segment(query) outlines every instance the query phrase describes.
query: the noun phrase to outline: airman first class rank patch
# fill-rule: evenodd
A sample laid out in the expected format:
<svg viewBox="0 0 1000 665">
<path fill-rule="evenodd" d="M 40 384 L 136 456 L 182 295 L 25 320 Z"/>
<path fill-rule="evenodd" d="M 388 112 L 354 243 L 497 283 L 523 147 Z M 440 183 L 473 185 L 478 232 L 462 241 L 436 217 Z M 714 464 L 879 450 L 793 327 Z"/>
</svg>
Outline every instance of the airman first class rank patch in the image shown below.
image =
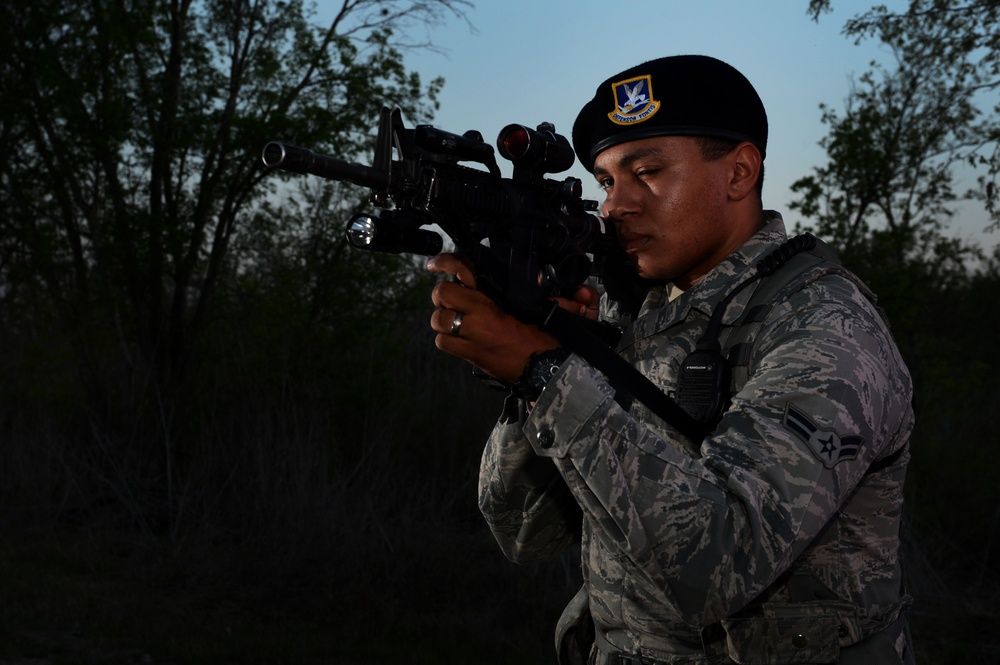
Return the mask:
<svg viewBox="0 0 1000 665">
<path fill-rule="evenodd" d="M 629 125 L 647 120 L 659 110 L 661 103 L 653 98 L 651 87 L 651 75 L 645 75 L 614 83 L 612 87 L 614 92 L 616 109 L 607 115 L 612 122 L 621 125 Z"/>
<path fill-rule="evenodd" d="M 789 404 L 786 410 L 783 421 L 785 426 L 800 437 L 827 468 L 831 468 L 841 461 L 856 458 L 865 438 L 856 435 L 850 436 L 841 436 L 833 430 L 821 429 L 805 414 Z"/>
</svg>

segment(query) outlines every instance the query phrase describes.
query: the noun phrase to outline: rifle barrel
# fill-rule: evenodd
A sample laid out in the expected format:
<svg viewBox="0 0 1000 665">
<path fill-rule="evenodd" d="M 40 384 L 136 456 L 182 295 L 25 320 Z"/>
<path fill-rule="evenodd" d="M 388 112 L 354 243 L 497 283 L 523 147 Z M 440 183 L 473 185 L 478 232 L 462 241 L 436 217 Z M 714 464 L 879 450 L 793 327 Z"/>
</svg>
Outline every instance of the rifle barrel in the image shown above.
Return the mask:
<svg viewBox="0 0 1000 665">
<path fill-rule="evenodd" d="M 389 174 L 383 170 L 316 153 L 308 149 L 276 141 L 265 144 L 262 153 L 262 160 L 267 167 L 277 168 L 296 173 L 314 175 L 328 179 L 347 182 L 377 190 L 387 190 L 389 183 Z"/>
</svg>

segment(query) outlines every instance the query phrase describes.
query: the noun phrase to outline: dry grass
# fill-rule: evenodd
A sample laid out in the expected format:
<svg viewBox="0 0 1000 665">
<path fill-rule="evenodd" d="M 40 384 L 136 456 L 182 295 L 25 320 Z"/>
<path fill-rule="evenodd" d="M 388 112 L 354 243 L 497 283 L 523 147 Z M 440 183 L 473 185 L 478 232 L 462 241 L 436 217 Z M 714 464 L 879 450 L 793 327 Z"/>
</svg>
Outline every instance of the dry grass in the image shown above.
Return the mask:
<svg viewBox="0 0 1000 665">
<path fill-rule="evenodd" d="M 450 547 L 466 542 L 466 564 L 454 560 L 449 570 L 437 570 L 392 589 L 398 578 L 377 578 L 384 573 L 375 566 L 362 577 L 329 561 L 297 561 L 298 571 L 276 570 L 269 576 L 252 577 L 250 558 L 259 563 L 260 552 L 246 552 L 242 557 L 227 548 L 179 553 L 164 546 L 93 533 L 18 531 L 7 530 L 0 560 L 0 662 L 75 663 L 242 663 L 446 663 L 451 662 L 514 663 L 549 662 L 541 642 L 549 642 L 547 629 L 531 634 L 514 621 L 515 591 L 528 591 L 508 569 L 478 558 L 491 555 L 490 545 L 477 536 L 448 537 Z M 555 620 L 536 612 L 543 625 Z M 224 570 L 223 560 L 237 564 Z"/>
<path fill-rule="evenodd" d="M 95 411 L 52 409 L 54 401 L 5 398 L 0 420 L 0 665 L 50 665 L 78 663 L 238 664 L 475 663 L 553 663 L 552 629 L 563 605 L 576 589 L 573 557 L 542 567 L 518 567 L 503 559 L 476 510 L 476 476 L 481 445 L 499 408 L 499 399 L 468 376 L 466 368 L 435 353 L 429 339 L 414 337 L 412 347 L 388 372 L 372 349 L 352 366 L 326 358 L 312 375 L 282 365 L 269 369 L 250 362 L 217 367 L 214 381 L 175 401 L 144 398 L 146 419 L 110 418 Z M 1000 532 L 989 474 L 997 451 L 980 446 L 976 465 L 953 449 L 960 436 L 930 437 L 941 449 L 917 449 L 913 478 L 915 518 L 909 558 L 914 594 L 913 634 L 921 663 L 1000 662 L 1000 584 L 995 563 Z M 978 523 L 962 523 L 955 506 L 964 497 L 980 508 Z M 365 373 L 383 380 L 345 380 Z"/>
<path fill-rule="evenodd" d="M 235 399 L 201 399 L 185 416 L 199 426 L 166 427 L 151 439 L 94 428 L 84 438 L 72 421 L 41 417 L 26 410 L 6 419 L 0 472 L 0 663 L 160 663 L 184 665 L 282 663 L 549 663 L 553 661 L 552 630 L 563 605 L 575 590 L 573 565 L 560 562 L 544 567 L 516 567 L 503 559 L 476 510 L 476 472 L 483 439 L 498 408 L 498 398 L 462 372 L 439 383 L 430 375 L 419 394 L 393 408 L 353 414 L 365 424 L 363 437 L 341 442 L 331 405 L 296 392 L 282 396 L 253 385 Z"/>
</svg>

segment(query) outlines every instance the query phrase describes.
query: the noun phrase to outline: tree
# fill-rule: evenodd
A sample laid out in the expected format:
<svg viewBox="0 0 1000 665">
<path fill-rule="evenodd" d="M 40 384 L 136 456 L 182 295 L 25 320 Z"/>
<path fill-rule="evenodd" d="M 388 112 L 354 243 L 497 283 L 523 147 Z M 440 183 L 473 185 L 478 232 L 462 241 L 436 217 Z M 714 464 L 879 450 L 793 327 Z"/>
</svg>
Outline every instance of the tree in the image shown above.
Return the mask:
<svg viewBox="0 0 1000 665">
<path fill-rule="evenodd" d="M 148 525 L 165 516 L 174 530 L 191 511 L 178 496 L 180 487 L 217 509 L 223 492 L 260 487 L 259 474 L 235 481 L 233 460 L 245 455 L 250 432 L 279 461 L 299 420 L 283 408 L 322 411 L 322 421 L 302 426 L 301 446 L 321 458 L 330 451 L 310 449 L 321 432 L 324 445 L 359 418 L 358 402 L 391 384 L 358 390 L 359 380 L 336 383 L 331 368 L 365 378 L 380 367 L 355 351 L 375 349 L 389 362 L 385 339 L 415 287 L 411 263 L 400 257 L 343 251 L 341 215 L 358 203 L 362 193 L 330 183 L 300 183 L 262 166 L 261 147 L 276 137 L 348 159 L 368 160 L 381 105 L 397 106 L 415 123 L 431 119 L 441 80 L 426 82 L 404 66 L 404 49 L 429 45 L 411 39 L 418 25 L 432 25 L 471 6 L 464 0 L 342 0 L 322 27 L 301 0 L 24 0 L 0 6 L 0 340 L 0 404 L 0 480 L 5 496 L 52 513 L 67 505 L 124 505 L 134 523 Z M 266 468 L 277 494 L 283 468 Z M 307 369 L 315 375 L 288 389 Z M 307 405 L 295 402 L 303 393 L 316 399 Z"/>
<path fill-rule="evenodd" d="M 923 182 L 923 192 L 915 192 L 910 207 L 929 206 L 932 216 L 948 212 L 941 204 L 955 200 L 950 177 L 955 166 L 966 165 L 979 169 L 978 186 L 963 193 L 963 197 L 981 202 L 989 216 L 988 229 L 1000 225 L 997 180 L 1000 169 L 1000 108 L 996 92 L 1000 87 L 1000 4 L 993 0 L 912 0 L 905 12 L 892 12 L 883 4 L 847 21 L 843 33 L 857 42 L 874 37 L 889 47 L 898 68 L 892 73 L 873 63 L 875 74 L 882 74 L 877 82 L 871 73 L 861 79 L 866 90 L 852 92 L 857 127 L 851 128 L 852 108 L 842 123 L 828 110 L 823 119 L 834 128 L 827 145 L 832 149 L 847 150 L 848 136 L 835 137 L 839 130 L 861 140 L 873 125 L 882 124 L 884 131 L 867 150 L 881 152 L 886 160 L 900 159 L 904 161 L 879 165 L 882 174 L 870 173 L 866 185 L 875 185 L 874 179 L 893 184 L 892 176 L 907 172 Z M 815 19 L 832 8 L 830 0 L 810 0 L 808 14 Z M 869 188 L 866 199 L 859 200 L 855 212 L 864 211 L 864 205 L 879 195 Z M 893 218 L 886 207 L 881 206 L 891 228 L 897 220 L 905 227 L 911 220 Z M 912 191 L 912 181 L 895 183 L 896 192 Z M 867 156 L 842 153 L 831 158 Z M 880 112 L 900 115 L 878 118 Z M 984 106 L 993 113 L 983 113 Z"/>
<path fill-rule="evenodd" d="M 831 130 L 822 142 L 830 161 L 793 185 L 800 198 L 792 205 L 840 250 L 842 259 L 871 285 L 892 322 L 893 332 L 914 378 L 917 425 L 912 438 L 907 484 L 909 513 L 908 566 L 916 603 L 912 616 L 919 661 L 966 662 L 994 658 L 999 647 L 984 626 L 995 624 L 1000 588 L 995 534 L 1000 524 L 997 488 L 987 474 L 997 463 L 997 448 L 982 443 L 993 439 L 989 415 L 996 410 L 995 369 L 1000 361 L 991 337 L 998 323 L 995 308 L 987 305 L 997 299 L 997 252 L 987 261 L 979 248 L 945 236 L 945 227 L 960 199 L 981 203 L 987 229 L 1000 225 L 996 194 L 997 175 L 1000 170 L 1000 117 L 996 91 L 1000 85 L 1000 5 L 996 0 L 911 0 L 906 12 L 895 13 L 880 5 L 846 23 L 845 34 L 859 40 L 876 37 L 894 57 L 890 65 L 873 64 L 851 91 L 842 113 L 823 105 L 823 120 Z M 955 180 L 959 169 L 977 172 L 976 186 L 959 193 Z M 830 8 L 829 0 L 812 0 L 809 12 L 815 17 Z"/>
<path fill-rule="evenodd" d="M 984 121 L 977 100 L 983 74 L 945 44 L 955 40 L 941 31 L 950 29 L 930 22 L 918 25 L 929 34 L 886 29 L 881 36 L 894 58 L 895 69 L 874 62 L 849 93 L 843 113 L 822 104 L 822 120 L 831 129 L 821 143 L 830 161 L 791 185 L 800 197 L 790 205 L 812 223 L 819 234 L 831 240 L 845 262 L 869 282 L 892 315 L 900 341 L 913 369 L 919 371 L 923 354 L 933 352 L 917 335 L 921 321 L 933 318 L 931 298 L 917 299 L 913 294 L 947 292 L 965 281 L 967 260 L 978 255 L 978 249 L 944 235 L 958 197 L 953 188 L 957 166 L 982 161 Z M 871 18 L 849 23 L 851 32 L 876 20 Z M 883 10 L 874 10 L 867 16 L 884 16 Z"/>
<path fill-rule="evenodd" d="M 848 22 L 844 32 L 858 40 L 877 36 L 893 56 L 892 67 L 874 62 L 852 89 L 842 113 L 822 104 L 822 120 L 831 130 L 821 142 L 830 159 L 791 187 L 800 196 L 792 205 L 836 246 L 845 262 L 871 282 L 902 332 L 911 367 L 919 371 L 925 347 L 914 338 L 921 321 L 933 316 L 931 298 L 915 299 L 914 294 L 950 292 L 966 284 L 968 259 L 981 256 L 977 248 L 943 235 L 959 198 L 979 199 L 996 226 L 995 183 L 999 171 L 1000 115 L 982 113 L 983 102 L 997 106 L 995 92 L 1000 84 L 1000 61 L 996 47 L 1000 38 L 1000 3 L 990 0 L 960 4 L 940 0 L 911 0 L 908 11 L 896 14 L 881 5 Z M 980 167 L 979 188 L 960 195 L 955 192 L 955 171 L 963 166 Z M 812 0 L 809 11 L 814 18 L 831 7 L 827 0 Z"/>
<path fill-rule="evenodd" d="M 398 37 L 417 24 L 434 24 L 448 14 L 461 15 L 467 0 L 343 0 L 326 26 L 313 26 L 314 14 L 301 1 L 247 0 L 43 0 L 5 3 L 0 12 L 0 34 L 4 48 L 0 78 L 0 210 L 0 299 L 8 325 L 55 327 L 81 362 L 81 376 L 96 390 L 119 392 L 119 399 L 134 399 L 144 385 L 166 388 L 185 375 L 198 339 L 207 325 L 219 284 L 247 262 L 232 252 L 256 215 L 288 220 L 274 203 L 280 179 L 263 169 L 259 157 L 262 144 L 279 136 L 351 159 L 371 145 L 371 127 L 382 104 L 399 105 L 412 118 L 427 119 L 433 111 L 440 80 L 425 86 L 417 74 L 405 70 L 401 49 L 409 45 Z"/>
<path fill-rule="evenodd" d="M 838 248 L 844 261 L 875 286 L 902 331 L 918 330 L 917 320 L 928 315 L 928 301 L 914 300 L 913 294 L 953 288 L 965 278 L 966 260 L 979 256 L 978 249 L 943 235 L 959 196 L 955 191 L 955 170 L 964 165 L 985 167 L 986 173 L 980 177 L 981 188 L 964 196 L 982 199 L 993 216 L 991 184 L 998 172 L 997 149 L 1000 126 L 996 117 L 982 113 L 983 92 L 996 88 L 996 54 L 980 50 L 996 38 L 998 4 L 992 1 L 956 7 L 944 2 L 913 0 L 906 14 L 892 14 L 881 6 L 849 22 L 845 31 L 858 40 L 876 34 L 892 53 L 894 68 L 874 62 L 849 93 L 843 114 L 823 104 L 823 120 L 831 129 L 821 143 L 829 157 L 828 163 L 791 186 L 800 196 L 792 205 Z M 812 2 L 809 9 L 815 17 L 830 3 Z M 907 344 L 913 362 L 921 345 L 911 339 Z"/>
</svg>

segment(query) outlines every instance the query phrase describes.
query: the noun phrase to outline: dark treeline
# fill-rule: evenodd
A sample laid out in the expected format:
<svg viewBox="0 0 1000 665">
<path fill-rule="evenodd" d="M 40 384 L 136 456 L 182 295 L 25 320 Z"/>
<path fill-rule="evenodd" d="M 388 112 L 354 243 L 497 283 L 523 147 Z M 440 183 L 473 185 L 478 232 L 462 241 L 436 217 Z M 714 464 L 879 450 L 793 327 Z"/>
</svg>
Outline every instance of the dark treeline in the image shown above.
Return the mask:
<svg viewBox="0 0 1000 665">
<path fill-rule="evenodd" d="M 573 554 L 547 565 L 515 567 L 503 559 L 477 512 L 477 468 L 483 442 L 499 410 L 501 396 L 478 383 L 460 363 L 435 351 L 428 325 L 430 279 L 412 258 L 351 252 L 341 239 L 343 224 L 362 194 L 308 179 L 292 183 L 260 167 L 262 143 L 279 137 L 349 158 L 370 151 L 370 123 L 383 103 L 401 106 L 410 119 L 430 118 L 440 81 L 424 82 L 403 68 L 393 29 L 459 12 L 465 2 L 414 1 L 402 15 L 382 13 L 378 2 L 364 3 L 323 30 L 311 27 L 300 3 L 182 2 L 116 3 L 39 0 L 0 8 L 0 67 L 0 619 L 0 660 L 64 652 L 66 662 L 138 662 L 136 652 L 170 663 L 341 662 L 553 662 L 551 628 L 579 579 Z M 878 293 L 916 380 L 918 424 L 912 447 L 907 545 L 916 605 L 914 635 L 926 662 L 989 660 L 1000 653 L 992 628 L 1000 617 L 1000 492 L 990 478 L 1000 457 L 991 418 L 1000 408 L 994 383 L 1000 357 L 992 332 L 1000 327 L 1000 259 L 967 262 L 968 253 L 920 249 L 910 236 L 862 232 L 848 245 L 836 227 L 818 227 Z"/>
<path fill-rule="evenodd" d="M 72 332 L 50 322 L 3 317 L 0 453 L 0 516 L 9 534 L 65 533 L 75 543 L 83 532 L 104 562 L 80 567 L 97 584 L 106 565 L 136 583 L 149 583 L 149 566 L 171 567 L 173 583 L 250 613 L 278 613 L 283 621 L 314 621 L 323 635 L 304 657 L 365 654 L 387 663 L 399 657 L 383 645 L 403 638 L 442 657 L 466 658 L 488 645 L 500 662 L 551 662 L 550 629 L 578 579 L 572 554 L 548 566 L 515 567 L 503 559 L 478 515 L 476 489 L 479 451 L 499 409 L 499 395 L 477 382 L 463 365 L 436 352 L 428 329 L 429 283 L 419 271 L 409 271 L 412 290 L 361 314 L 334 300 L 317 312 L 313 302 L 292 297 L 321 265 L 263 265 L 229 284 L 215 300 L 216 317 L 206 329 L 192 370 L 168 392 L 154 385 L 125 395 L 106 373 L 105 382 L 81 380 L 80 358 L 72 352 Z M 997 617 L 998 488 L 991 480 L 998 455 L 990 415 L 1000 409 L 994 383 L 1000 356 L 992 337 L 1000 294 L 1000 272 L 995 264 L 955 284 L 899 283 L 899 276 L 871 274 L 916 379 L 918 426 L 912 443 L 907 548 L 915 604 L 915 639 L 929 662 L 954 662 L 997 651 L 988 643 Z M 155 632 L 128 638 L 144 650 L 192 663 L 205 647 L 197 640 L 185 650 Z M 345 256 L 358 288 L 394 268 L 367 255 Z M 253 662 L 245 647 L 207 654 L 215 662 Z M 95 362 L 113 367 L 117 350 L 94 350 Z M 16 602 L 18 618 L 4 617 L 7 629 L 27 622 Z M 280 635 L 271 648 L 289 648 Z"/>
</svg>

